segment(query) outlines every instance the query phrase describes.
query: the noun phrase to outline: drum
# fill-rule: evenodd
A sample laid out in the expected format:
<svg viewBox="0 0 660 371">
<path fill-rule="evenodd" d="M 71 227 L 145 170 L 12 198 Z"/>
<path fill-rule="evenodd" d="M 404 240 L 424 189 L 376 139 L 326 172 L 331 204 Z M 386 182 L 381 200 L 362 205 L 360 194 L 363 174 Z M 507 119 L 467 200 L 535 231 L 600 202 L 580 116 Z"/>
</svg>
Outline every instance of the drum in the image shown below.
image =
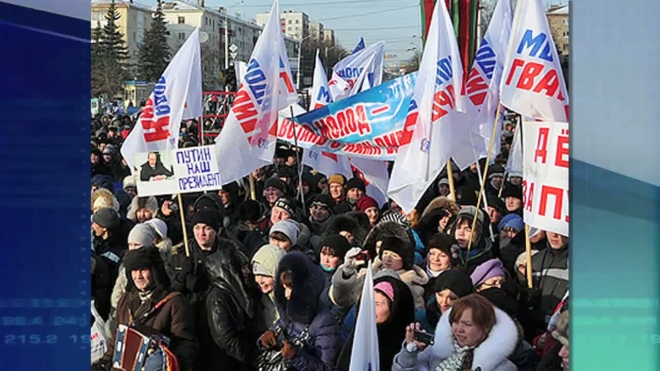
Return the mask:
<svg viewBox="0 0 660 371">
<path fill-rule="evenodd" d="M 120 324 L 117 330 L 113 360 L 113 369 L 124 371 L 143 371 L 148 357 L 154 353 L 163 357 L 163 371 L 179 371 L 178 361 L 168 348 L 169 339 L 161 335 L 154 333 L 153 330 L 130 327 Z M 162 352 L 155 352 L 160 349 Z"/>
</svg>

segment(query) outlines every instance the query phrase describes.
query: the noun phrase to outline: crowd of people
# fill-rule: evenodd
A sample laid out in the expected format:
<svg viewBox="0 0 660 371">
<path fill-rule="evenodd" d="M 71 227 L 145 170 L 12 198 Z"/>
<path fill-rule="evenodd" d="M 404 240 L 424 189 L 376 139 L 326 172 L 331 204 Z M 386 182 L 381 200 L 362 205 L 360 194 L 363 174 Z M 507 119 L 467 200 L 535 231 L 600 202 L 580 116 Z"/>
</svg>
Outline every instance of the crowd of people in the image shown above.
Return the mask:
<svg viewBox="0 0 660 371">
<path fill-rule="evenodd" d="M 300 165 L 298 149 L 279 146 L 272 165 L 253 171 L 253 189 L 247 178 L 204 193 L 182 195 L 181 205 L 173 195 L 142 197 L 119 149 L 135 122 L 130 116 L 116 117 L 105 114 L 92 118 L 91 186 L 92 278 L 93 305 L 105 325 L 107 352 L 92 365 L 92 370 L 111 370 L 114 364 L 118 329 L 120 324 L 163 336 L 181 371 L 232 370 L 348 370 L 354 343 L 366 340 L 353 338 L 364 279 L 371 261 L 381 370 L 407 370 L 556 371 L 568 369 L 568 238 L 548 231 L 533 230 L 531 267 L 526 261 L 521 178 L 509 176 L 504 171 L 515 125 L 507 124 L 502 137 L 502 152 L 487 169 L 485 190 L 486 206 L 476 207 L 480 184 L 478 170 L 485 168 L 485 160 L 451 174 L 456 193 L 451 195 L 448 171 L 443 171 L 412 212 L 404 213 L 393 200 L 382 206 L 366 192 L 367 186 L 358 175 L 348 179 L 340 174 L 322 174 Z M 179 146 L 198 146 L 196 121 L 183 123 Z M 150 354 L 147 371 L 163 369 L 164 358 Z M 526 280 L 528 268 L 532 273 L 532 288 Z"/>
</svg>

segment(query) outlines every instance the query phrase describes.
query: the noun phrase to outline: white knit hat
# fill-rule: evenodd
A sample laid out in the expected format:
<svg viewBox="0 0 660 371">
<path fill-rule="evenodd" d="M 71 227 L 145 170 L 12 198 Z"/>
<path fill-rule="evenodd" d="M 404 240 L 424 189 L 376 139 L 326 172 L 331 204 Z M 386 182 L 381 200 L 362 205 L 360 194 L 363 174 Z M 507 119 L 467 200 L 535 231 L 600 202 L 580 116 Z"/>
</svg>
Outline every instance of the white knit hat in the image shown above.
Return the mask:
<svg viewBox="0 0 660 371">
<path fill-rule="evenodd" d="M 161 239 L 165 239 L 167 238 L 168 230 L 167 224 L 162 220 L 158 218 L 154 218 L 144 223 L 150 225 L 160 237 Z"/>
</svg>

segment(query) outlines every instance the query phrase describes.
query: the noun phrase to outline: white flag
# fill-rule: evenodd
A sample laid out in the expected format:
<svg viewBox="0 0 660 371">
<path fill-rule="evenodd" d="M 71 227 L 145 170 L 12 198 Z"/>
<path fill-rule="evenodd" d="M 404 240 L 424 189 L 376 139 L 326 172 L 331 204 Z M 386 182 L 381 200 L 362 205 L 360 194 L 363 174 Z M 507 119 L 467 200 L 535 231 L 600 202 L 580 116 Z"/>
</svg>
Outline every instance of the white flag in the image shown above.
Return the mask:
<svg viewBox="0 0 660 371">
<path fill-rule="evenodd" d="M 411 137 L 402 139 L 394 165 L 388 191 L 389 196 L 407 212 L 411 212 L 424 193 L 447 163 L 452 154 L 454 144 L 452 139 L 467 136 L 466 131 L 470 129 L 466 113 L 466 98 L 463 94 L 463 77 L 461 61 L 453 26 L 444 1 L 438 1 L 435 6 L 427 41 L 422 58 L 410 110 L 407 120 L 415 120 L 414 130 Z"/>
<path fill-rule="evenodd" d="M 511 176 L 523 177 L 523 159 L 522 148 L 521 127 L 517 127 L 514 133 L 513 141 L 511 147 L 509 156 L 505 170 Z"/>
<path fill-rule="evenodd" d="M 178 141 L 181 122 L 184 117 L 185 106 L 188 105 L 190 113 L 199 113 L 194 110 L 202 109 L 201 90 L 201 80 L 197 80 L 201 75 L 199 28 L 195 29 L 170 62 L 160 78 L 145 105 L 135 126 L 126 139 L 121 149 L 121 153 L 133 173 L 136 171 L 133 158 L 136 154 L 154 151 L 155 152 L 176 149 Z M 197 83 L 199 83 L 199 92 L 197 88 Z"/>
<path fill-rule="evenodd" d="M 354 341 L 352 345 L 351 357 L 349 371 L 375 371 L 380 370 L 379 357 L 379 345 L 376 318 L 372 263 L 369 261 L 366 274 L 364 281 L 355 328 L 354 337 Z"/>
<path fill-rule="evenodd" d="M 546 121 L 568 122 L 568 96 L 559 57 L 552 36 L 545 11 L 538 0 L 526 0 L 518 2 L 513 22 L 514 24 L 508 48 L 505 66 L 501 83 L 501 101 L 504 106 L 525 116 Z"/>
<path fill-rule="evenodd" d="M 328 84 L 331 92 L 333 101 L 338 101 L 374 86 L 380 85 L 382 81 L 382 77 L 384 53 L 384 42 L 381 41 L 346 57 L 337 63 L 333 68 L 333 73 L 331 79 Z"/>
<path fill-rule="evenodd" d="M 355 157 L 351 157 L 350 162 L 355 168 L 354 170 L 359 178 L 365 183 L 367 195 L 375 199 L 380 207 L 381 207 L 388 202 L 387 191 L 389 183 L 389 175 L 386 162 L 377 160 Z"/>
<path fill-rule="evenodd" d="M 329 104 L 332 100 L 328 86 L 327 76 L 323 65 L 319 55 L 319 51 L 317 48 L 316 56 L 313 80 L 310 99 L 310 103 L 309 107 L 311 111 Z"/>
<path fill-rule="evenodd" d="M 486 157 L 492 133 L 497 108 L 499 104 L 499 90 L 506 57 L 507 46 L 510 38 L 512 23 L 512 13 L 511 0 L 499 0 L 496 5 L 490 23 L 478 50 L 469 75 L 467 79 L 466 91 L 468 98 L 468 106 L 474 119 L 471 132 L 474 137 L 474 146 L 479 158 Z M 501 125 L 498 124 L 493 150 L 493 157 L 500 152 Z"/>
<path fill-rule="evenodd" d="M 240 86 L 243 83 L 244 77 L 247 72 L 247 63 L 242 61 L 235 61 L 235 74 L 237 82 L 236 86 Z"/>
<path fill-rule="evenodd" d="M 280 25 L 278 0 L 275 0 L 267 22 L 256 44 L 252 55 L 247 65 L 247 70 L 222 131 L 216 139 L 215 147 L 220 167 L 220 174 L 223 185 L 240 179 L 257 169 L 272 163 L 275 151 L 278 116 L 278 111 L 287 107 L 297 101 L 297 94 L 293 88 L 288 62 Z"/>
</svg>

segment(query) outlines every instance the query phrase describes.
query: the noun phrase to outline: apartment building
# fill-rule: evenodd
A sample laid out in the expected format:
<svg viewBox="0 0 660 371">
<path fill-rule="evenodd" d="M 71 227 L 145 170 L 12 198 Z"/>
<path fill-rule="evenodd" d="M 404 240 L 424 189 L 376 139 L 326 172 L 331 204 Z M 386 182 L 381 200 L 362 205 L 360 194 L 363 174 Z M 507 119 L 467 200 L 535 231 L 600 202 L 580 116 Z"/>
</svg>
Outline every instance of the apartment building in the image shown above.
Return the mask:
<svg viewBox="0 0 660 371">
<path fill-rule="evenodd" d="M 564 56 L 568 56 L 570 51 L 569 18 L 569 5 L 564 5 L 562 6 L 556 6 L 548 9 L 547 14 L 549 25 L 551 31 L 559 52 Z"/>
</svg>

